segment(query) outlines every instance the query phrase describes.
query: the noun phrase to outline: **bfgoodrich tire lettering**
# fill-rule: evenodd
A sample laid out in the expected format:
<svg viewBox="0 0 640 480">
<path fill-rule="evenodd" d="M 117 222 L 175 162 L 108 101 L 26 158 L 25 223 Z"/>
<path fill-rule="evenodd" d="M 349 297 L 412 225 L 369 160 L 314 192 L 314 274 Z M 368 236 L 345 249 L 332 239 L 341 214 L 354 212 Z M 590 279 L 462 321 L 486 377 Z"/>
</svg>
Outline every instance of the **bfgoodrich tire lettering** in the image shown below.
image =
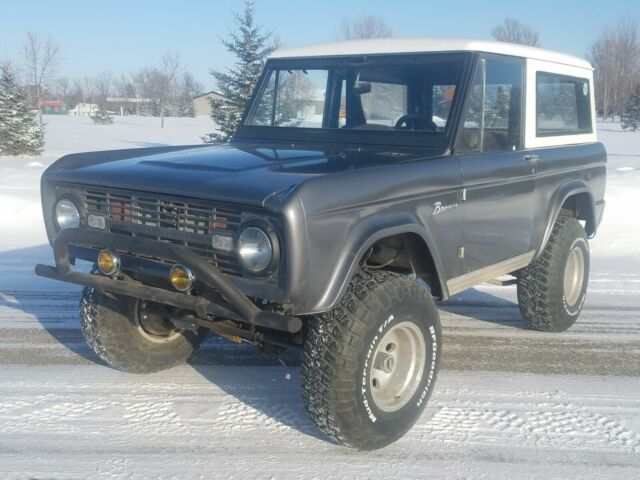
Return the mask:
<svg viewBox="0 0 640 480">
<path fill-rule="evenodd" d="M 441 356 L 441 331 L 438 313 L 431 296 L 416 282 L 396 274 L 379 271 L 359 273 L 355 276 L 340 303 L 333 311 L 308 319 L 308 329 L 301 369 L 303 395 L 307 411 L 320 430 L 337 442 L 365 450 L 381 448 L 397 440 L 411 428 L 421 415 L 433 390 Z M 376 361 L 374 355 L 386 333 L 398 326 L 410 324 L 424 341 L 425 353 L 421 376 L 416 379 L 417 387 L 409 389 L 410 397 L 400 407 L 383 410 L 378 407 L 372 395 L 372 362 Z"/>
<path fill-rule="evenodd" d="M 134 320 L 134 316 L 137 315 L 137 300 L 127 297 L 101 293 L 92 288 L 84 288 L 80 303 L 80 323 L 83 334 L 88 344 L 101 359 L 115 368 L 132 373 L 148 373 L 167 369 L 184 362 L 192 355 L 202 341 L 203 335 L 185 331 L 171 337 L 169 341 L 160 342 L 151 340 L 148 334 L 143 334 Z"/>
<path fill-rule="evenodd" d="M 578 220 L 572 217 L 559 216 L 555 224 L 550 238 L 543 252 L 536 261 L 518 273 L 517 289 L 519 308 L 524 319 L 531 329 L 543 331 L 558 332 L 565 331 L 575 323 L 582 309 L 586 296 L 589 272 L 589 251 L 587 238 L 584 230 Z M 567 275 L 577 273 L 575 282 L 566 281 Z M 569 269 L 571 263 L 577 263 L 577 267 Z"/>
</svg>

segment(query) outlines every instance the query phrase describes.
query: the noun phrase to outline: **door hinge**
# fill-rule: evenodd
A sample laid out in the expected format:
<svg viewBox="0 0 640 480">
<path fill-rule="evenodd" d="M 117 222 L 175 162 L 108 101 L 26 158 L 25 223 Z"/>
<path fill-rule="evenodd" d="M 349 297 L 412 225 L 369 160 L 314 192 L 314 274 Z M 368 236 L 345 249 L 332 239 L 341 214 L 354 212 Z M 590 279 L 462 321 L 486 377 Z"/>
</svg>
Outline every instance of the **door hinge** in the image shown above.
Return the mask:
<svg viewBox="0 0 640 480">
<path fill-rule="evenodd" d="M 460 259 L 464 259 L 465 249 L 465 247 L 463 246 L 459 246 L 457 252 L 457 258 Z"/>
<path fill-rule="evenodd" d="M 466 201 L 467 193 L 467 189 L 463 188 L 462 190 L 459 190 L 459 197 L 460 201 Z"/>
</svg>

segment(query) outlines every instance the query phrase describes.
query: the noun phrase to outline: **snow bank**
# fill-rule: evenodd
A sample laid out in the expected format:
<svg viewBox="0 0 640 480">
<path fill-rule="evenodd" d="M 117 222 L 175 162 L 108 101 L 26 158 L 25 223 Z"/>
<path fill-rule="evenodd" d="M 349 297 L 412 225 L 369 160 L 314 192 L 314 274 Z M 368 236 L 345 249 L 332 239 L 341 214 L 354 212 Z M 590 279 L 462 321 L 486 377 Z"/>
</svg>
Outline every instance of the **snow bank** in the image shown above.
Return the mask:
<svg viewBox="0 0 640 480">
<path fill-rule="evenodd" d="M 213 127 L 211 121 L 206 118 L 165 118 L 165 128 L 160 128 L 160 119 L 148 117 L 114 117 L 113 125 L 95 125 L 88 116 L 45 116 L 46 128 L 46 145 L 42 157 L 14 157 L 0 156 L 0 203 L 2 210 L 0 217 L 0 251 L 13 250 L 47 243 L 42 218 L 39 193 L 39 179 L 46 167 L 63 155 L 79 152 L 167 145 L 194 144 L 202 143 L 201 136 L 211 131 Z"/>
</svg>

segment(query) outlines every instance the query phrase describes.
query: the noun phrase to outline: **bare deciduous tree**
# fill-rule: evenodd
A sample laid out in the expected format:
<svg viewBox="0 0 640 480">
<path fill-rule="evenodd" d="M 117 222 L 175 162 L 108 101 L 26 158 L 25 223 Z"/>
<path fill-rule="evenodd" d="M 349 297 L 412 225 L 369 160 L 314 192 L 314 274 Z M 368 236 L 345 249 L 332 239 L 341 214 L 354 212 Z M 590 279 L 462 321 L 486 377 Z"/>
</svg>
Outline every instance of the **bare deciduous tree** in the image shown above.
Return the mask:
<svg viewBox="0 0 640 480">
<path fill-rule="evenodd" d="M 75 79 L 71 88 L 69 95 L 69 104 L 74 106 L 79 103 L 83 103 L 85 99 L 84 98 L 83 82 L 79 79 Z"/>
<path fill-rule="evenodd" d="M 98 98 L 100 104 L 104 105 L 107 99 L 110 95 L 112 90 L 113 80 L 112 73 L 109 71 L 103 71 L 94 79 L 95 92 Z"/>
<path fill-rule="evenodd" d="M 162 129 L 164 126 L 164 120 L 167 101 L 173 91 L 177 75 L 181 68 L 181 58 L 179 53 L 165 53 L 162 58 L 159 69 L 161 76 L 159 79 L 159 93 L 161 124 Z"/>
<path fill-rule="evenodd" d="M 513 18 L 506 17 L 503 24 L 497 26 L 492 29 L 491 33 L 494 38 L 499 41 L 524 45 L 540 47 L 539 36 L 537 31 Z"/>
<path fill-rule="evenodd" d="M 594 74 L 597 108 L 605 119 L 613 115 L 621 115 L 630 96 L 635 86 L 640 80 L 640 29 L 637 22 L 628 18 L 624 18 L 614 27 L 605 28 L 591 48 L 589 56 L 595 70 Z"/>
<path fill-rule="evenodd" d="M 22 54 L 29 81 L 35 89 L 37 98 L 36 103 L 41 99 L 43 86 L 53 76 L 59 57 L 59 45 L 50 37 L 43 41 L 38 38 L 36 34 L 29 31 L 23 44 Z M 39 120 L 42 124 L 42 116 L 39 112 Z"/>
<path fill-rule="evenodd" d="M 83 95 L 83 103 L 93 103 L 96 96 L 95 80 L 87 76 L 85 76 L 82 81 Z"/>
<path fill-rule="evenodd" d="M 116 96 L 120 98 L 136 98 L 136 90 L 134 85 L 132 81 L 124 75 L 121 75 L 120 78 L 114 81 L 114 88 Z"/>
<path fill-rule="evenodd" d="M 387 26 L 383 19 L 379 17 L 370 15 L 366 15 L 355 19 L 356 20 L 344 19 L 339 28 L 338 34 L 339 38 L 343 40 L 360 39 L 387 38 L 392 36 L 392 32 L 391 28 Z"/>
<path fill-rule="evenodd" d="M 192 117 L 195 115 L 193 99 L 204 92 L 202 84 L 198 82 L 190 72 L 184 72 L 178 86 L 178 89 L 176 101 L 176 114 L 179 116 L 185 116 Z"/>
<path fill-rule="evenodd" d="M 54 86 L 55 91 L 56 95 L 62 99 L 63 101 L 67 101 L 67 98 L 69 94 L 70 88 L 70 81 L 68 77 L 63 76 L 56 79 Z"/>
</svg>

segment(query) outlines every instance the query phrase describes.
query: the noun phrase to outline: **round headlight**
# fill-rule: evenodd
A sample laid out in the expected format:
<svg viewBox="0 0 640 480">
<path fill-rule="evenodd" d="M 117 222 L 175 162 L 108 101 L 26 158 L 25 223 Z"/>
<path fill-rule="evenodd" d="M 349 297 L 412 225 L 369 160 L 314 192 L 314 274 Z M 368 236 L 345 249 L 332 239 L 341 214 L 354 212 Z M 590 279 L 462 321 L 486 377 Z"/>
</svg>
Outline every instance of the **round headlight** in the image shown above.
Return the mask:
<svg viewBox="0 0 640 480">
<path fill-rule="evenodd" d="M 273 257 L 273 247 L 269 236 L 260 228 L 253 226 L 249 226 L 243 230 L 238 239 L 238 251 L 239 257 L 244 267 L 251 271 L 256 273 L 264 271 L 270 264 Z"/>
<path fill-rule="evenodd" d="M 80 215 L 78 209 L 74 203 L 74 202 L 68 199 L 62 199 L 57 202 L 55 208 L 56 223 L 61 230 L 78 227 L 80 223 Z"/>
</svg>

